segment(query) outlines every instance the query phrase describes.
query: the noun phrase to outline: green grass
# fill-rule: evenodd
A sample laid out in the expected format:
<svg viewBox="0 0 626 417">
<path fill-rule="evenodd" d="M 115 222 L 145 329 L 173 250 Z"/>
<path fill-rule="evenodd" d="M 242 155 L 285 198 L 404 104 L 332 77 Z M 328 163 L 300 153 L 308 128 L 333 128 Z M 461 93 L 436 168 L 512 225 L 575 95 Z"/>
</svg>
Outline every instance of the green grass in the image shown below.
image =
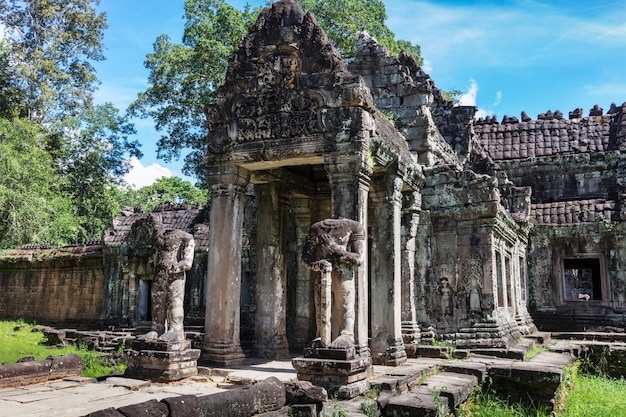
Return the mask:
<svg viewBox="0 0 626 417">
<path fill-rule="evenodd" d="M 559 412 L 552 415 L 548 409 L 529 405 L 511 404 L 495 395 L 484 387 L 479 387 L 457 413 L 458 417 L 542 417 L 553 415 L 559 417 L 613 417 L 626 415 L 626 383 L 624 379 L 618 380 L 581 372 L 581 361 L 577 361 L 570 367 L 564 368 L 563 383 L 556 398 L 556 402 Z"/>
<path fill-rule="evenodd" d="M 491 393 L 482 393 L 479 391 L 474 395 L 458 410 L 457 417 L 545 417 L 550 414 L 547 409 L 543 407 L 536 407 L 528 405 L 517 404 L 511 404 Z"/>
<path fill-rule="evenodd" d="M 573 388 L 568 395 L 565 410 L 559 417 L 611 417 L 625 415 L 626 411 L 626 381 L 622 380 L 617 380 L 587 375 L 581 375 L 574 381 Z"/>
<path fill-rule="evenodd" d="M 96 352 L 74 346 L 70 346 L 62 348 L 49 347 L 44 345 L 45 337 L 42 332 L 32 332 L 34 325 L 18 321 L 0 321 L 0 364 L 11 364 L 16 362 L 22 358 L 31 356 L 38 360 L 43 360 L 50 356 L 61 356 L 75 353 L 79 355 L 83 358 L 83 376 L 96 378 L 109 375 L 116 371 L 123 371 L 123 365 L 114 366 L 108 365 L 102 357 Z"/>
</svg>

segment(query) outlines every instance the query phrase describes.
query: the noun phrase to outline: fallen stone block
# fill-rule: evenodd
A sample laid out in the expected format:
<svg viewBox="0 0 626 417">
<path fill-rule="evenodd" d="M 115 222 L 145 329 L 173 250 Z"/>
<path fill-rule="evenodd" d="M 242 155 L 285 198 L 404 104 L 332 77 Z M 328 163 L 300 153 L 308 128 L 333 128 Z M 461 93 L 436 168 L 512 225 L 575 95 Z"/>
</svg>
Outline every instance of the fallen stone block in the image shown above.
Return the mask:
<svg viewBox="0 0 626 417">
<path fill-rule="evenodd" d="M 278 410 L 286 404 L 286 396 L 284 384 L 275 377 L 271 377 L 250 387 L 217 393 L 205 396 L 184 396 L 169 398 L 161 400 L 169 407 L 171 417 L 186 417 L 190 416 L 205 417 L 249 417 L 256 414 Z"/>
<path fill-rule="evenodd" d="M 155 400 L 150 400 L 145 402 L 131 405 L 119 408 L 117 411 L 124 415 L 126 417 L 169 417 L 169 410 L 166 404 Z"/>
<path fill-rule="evenodd" d="M 318 413 L 321 411 L 324 402 L 328 400 L 328 395 L 326 390 L 322 387 L 316 386 L 307 381 L 296 381 L 298 382 L 287 383 L 285 384 L 286 398 L 286 403 L 290 405 L 308 405 L 312 404 L 315 405 Z"/>
<path fill-rule="evenodd" d="M 316 404 L 293 404 L 290 410 L 289 415 L 295 417 L 317 417 L 319 413 L 318 409 Z"/>
<path fill-rule="evenodd" d="M 110 407 L 112 408 L 109 408 L 91 413 L 83 417 L 128 417 L 118 411 L 114 408 Z"/>
<path fill-rule="evenodd" d="M 13 387 L 44 382 L 55 379 L 60 379 L 70 377 L 79 376 L 82 371 L 82 358 L 75 354 L 58 357 L 50 357 L 42 361 L 29 361 L 13 364 L 9 364 L 0 366 L 0 388 Z"/>
<path fill-rule="evenodd" d="M 388 417 L 440 417 L 447 416 L 449 412 L 448 399 L 444 397 L 433 396 L 421 393 L 409 393 L 391 398 L 387 404 L 384 415 Z"/>
</svg>

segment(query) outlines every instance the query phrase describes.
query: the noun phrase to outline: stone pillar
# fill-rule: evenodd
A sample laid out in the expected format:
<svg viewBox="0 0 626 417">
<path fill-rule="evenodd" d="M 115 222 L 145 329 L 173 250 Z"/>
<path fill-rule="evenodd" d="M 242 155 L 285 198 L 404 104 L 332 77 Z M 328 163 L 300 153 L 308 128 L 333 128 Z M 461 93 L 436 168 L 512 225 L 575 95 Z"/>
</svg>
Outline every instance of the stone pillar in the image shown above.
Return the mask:
<svg viewBox="0 0 626 417">
<path fill-rule="evenodd" d="M 334 158 L 327 156 L 325 162 L 325 166 L 328 173 L 331 190 L 331 209 L 333 218 L 345 218 L 357 221 L 367 230 L 368 219 L 367 214 L 367 203 L 370 179 L 364 169 L 353 167 L 346 169 L 339 160 L 346 155 L 344 154 Z M 356 288 L 355 339 L 357 354 L 361 356 L 370 356 L 368 341 L 368 279 L 367 275 L 368 267 L 368 260 L 367 251 L 364 251 L 362 265 L 354 269 Z"/>
<path fill-rule="evenodd" d="M 249 180 L 249 173 L 244 169 L 234 166 L 218 166 L 209 166 L 207 175 L 208 181 L 211 186 L 211 201 L 208 264 L 204 344 L 202 350 L 202 359 L 213 364 L 225 366 L 243 364 L 246 359 L 240 345 L 240 307 L 242 234 L 244 214 L 245 187 Z"/>
<path fill-rule="evenodd" d="M 258 210 L 257 243 L 257 271 L 255 344 L 254 349 L 255 356 L 266 358 L 284 358 L 289 357 L 289 349 L 286 334 L 286 275 L 284 229 L 287 219 L 287 208 L 286 199 L 282 198 L 280 191 L 280 184 L 276 183 L 254 185 Z"/>
<path fill-rule="evenodd" d="M 401 317 L 401 284 L 402 280 L 401 265 L 401 226 L 402 190 L 403 182 L 402 178 L 396 175 L 387 175 L 381 183 L 376 192 L 372 193 L 372 220 L 371 231 L 372 237 L 371 258 L 370 262 L 371 268 L 370 304 L 371 352 L 373 363 L 393 366 L 403 364 L 406 360 L 406 354 L 402 336 Z"/>
<path fill-rule="evenodd" d="M 401 307 L 402 335 L 407 356 L 412 357 L 415 355 L 417 345 L 420 341 L 420 332 L 417 308 L 417 299 L 418 295 L 416 277 L 416 251 L 418 248 L 418 231 L 420 218 L 419 214 L 421 203 L 421 194 L 417 191 L 405 192 L 404 199 L 404 203 L 403 216 L 401 228 L 402 251 L 401 260 L 402 264 L 401 271 L 402 276 L 401 291 Z"/>
<path fill-rule="evenodd" d="M 312 272 L 305 267 L 301 260 L 302 252 L 302 248 L 309 228 L 312 223 L 311 208 L 311 200 L 307 198 L 291 199 L 291 207 L 295 221 L 296 231 L 296 240 L 297 248 L 296 252 L 297 260 L 294 280 L 295 288 L 295 305 L 294 312 L 295 314 L 293 330 L 295 334 L 290 336 L 294 347 L 301 350 L 315 338 L 316 331 L 315 326 L 315 319 L 314 290 L 312 278 Z"/>
</svg>

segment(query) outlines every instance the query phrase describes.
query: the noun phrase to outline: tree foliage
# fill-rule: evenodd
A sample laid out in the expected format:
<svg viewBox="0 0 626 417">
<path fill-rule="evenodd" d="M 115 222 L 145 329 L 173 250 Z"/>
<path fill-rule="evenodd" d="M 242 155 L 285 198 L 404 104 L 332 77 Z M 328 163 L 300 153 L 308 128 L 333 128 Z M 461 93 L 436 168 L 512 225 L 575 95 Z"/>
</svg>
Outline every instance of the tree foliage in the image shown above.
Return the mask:
<svg viewBox="0 0 626 417">
<path fill-rule="evenodd" d="M 202 153 L 207 132 L 205 126 L 204 106 L 215 101 L 217 88 L 223 83 L 229 59 L 239 45 L 239 41 L 246 33 L 246 28 L 258 14 L 258 9 L 253 10 L 248 6 L 242 11 L 231 6 L 224 0 L 185 0 L 185 28 L 182 44 L 175 43 L 166 35 L 159 36 L 154 44 L 154 51 L 146 56 L 145 67 L 150 70 L 149 86 L 129 108 L 133 115 L 153 119 L 157 130 L 162 133 L 158 143 L 158 156 L 167 161 L 179 158 L 182 151 L 191 151 L 186 157 L 183 172 L 202 181 L 203 171 Z M 407 41 L 397 40 L 385 23 L 386 13 L 384 4 L 379 0 L 300 0 L 304 10 L 313 12 L 331 40 L 346 57 L 353 56 L 359 31 L 364 28 L 394 54 L 403 49 L 415 55 L 416 59 L 420 60 L 419 47 Z"/>
<path fill-rule="evenodd" d="M 140 94 L 138 98 L 130 107 L 132 114 L 153 119 L 157 130 L 164 133 L 158 141 L 158 157 L 167 161 L 178 159 L 183 149 L 192 150 L 186 158 L 183 173 L 202 179 L 202 152 L 205 137 L 203 105 L 214 102 L 217 87 L 223 83 L 229 59 L 246 30 L 246 25 L 249 21 L 249 15 L 234 8 L 222 0 L 185 0 L 185 27 L 182 45 L 173 43 L 167 35 L 160 35 L 154 44 L 154 52 L 147 55 L 145 65 L 150 71 L 148 89 Z"/>
<path fill-rule="evenodd" d="M 112 218 L 119 210 L 119 192 L 117 188 L 129 167 L 127 160 L 129 156 L 141 157 L 138 142 L 129 139 L 135 132 L 133 125 L 112 104 L 94 105 L 92 94 L 99 84 L 92 63 L 104 59 L 102 42 L 103 32 L 107 27 L 105 14 L 95 11 L 101 0 L 0 0 L 0 23 L 5 29 L 8 36 L 0 46 L 0 116 L 9 122 L 18 124 L 27 121 L 38 124 L 40 132 L 40 149 L 46 152 L 53 163 L 54 174 L 62 180 L 55 183 L 54 189 L 62 193 L 66 206 L 72 208 L 74 223 L 72 241 L 99 238 L 102 231 L 109 226 Z"/>
<path fill-rule="evenodd" d="M 94 6 L 99 5 L 99 0 L 35 0 L 13 1 L 0 0 L 0 21 L 5 27 L 10 48 L 9 57 L 14 77 L 15 86 L 19 89 L 23 103 L 20 114 L 31 120 L 47 122 L 75 115 L 82 109 L 91 105 L 92 98 L 91 94 L 97 86 L 97 81 L 91 61 L 103 60 L 102 47 L 103 30 L 107 27 L 105 14 L 96 12 Z"/>
<path fill-rule="evenodd" d="M 66 184 L 65 179 L 55 171 L 51 155 L 43 149 L 45 134 L 38 125 L 28 121 L 20 120 L 12 121 L 0 118 L 0 248 L 10 248 L 29 243 L 40 243 L 63 244 L 71 243 L 80 232 L 80 227 L 74 220 L 74 209 L 69 198 L 63 194 L 63 189 Z"/>
<path fill-rule="evenodd" d="M 331 41 L 344 58 L 354 57 L 357 38 L 360 31 L 365 29 L 382 45 L 388 49 L 391 55 L 397 55 L 402 49 L 414 56 L 421 65 L 422 61 L 419 45 L 403 40 L 397 40 L 394 34 L 385 23 L 387 17 L 385 5 L 381 0 L 298 0 L 305 11 L 312 13 L 323 28 Z"/>
<path fill-rule="evenodd" d="M 144 212 L 151 212 L 157 205 L 169 203 L 174 204 L 185 203 L 189 205 L 205 205 L 208 201 L 208 191 L 196 187 L 189 182 L 177 177 L 161 177 L 154 183 L 148 186 L 144 186 L 137 190 L 128 190 L 122 199 L 124 205 L 136 207 L 141 206 Z"/>
<path fill-rule="evenodd" d="M 128 138 L 135 133 L 134 126 L 128 122 L 128 116 L 120 116 L 117 109 L 109 103 L 87 110 L 71 120 L 72 124 L 66 123 L 64 128 L 68 130 L 55 153 L 59 156 L 58 164 L 67 183 L 67 194 L 72 196 L 77 218 L 83 232 L 78 237 L 78 241 L 99 238 L 102 231 L 109 226 L 112 217 L 118 213 L 120 208 L 118 187 L 121 183 L 123 175 L 129 171 L 127 154 L 140 158 L 139 143 Z"/>
</svg>

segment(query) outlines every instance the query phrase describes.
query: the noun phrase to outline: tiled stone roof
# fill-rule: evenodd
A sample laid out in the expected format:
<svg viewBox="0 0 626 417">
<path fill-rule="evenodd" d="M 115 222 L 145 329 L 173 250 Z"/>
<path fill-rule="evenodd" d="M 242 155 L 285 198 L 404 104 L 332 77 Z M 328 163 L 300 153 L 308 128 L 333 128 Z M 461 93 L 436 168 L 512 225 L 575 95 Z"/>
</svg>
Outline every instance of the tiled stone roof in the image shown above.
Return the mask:
<svg viewBox="0 0 626 417">
<path fill-rule="evenodd" d="M 199 207 L 190 208 L 185 205 L 172 205 L 165 207 L 157 207 L 154 211 L 160 212 L 164 226 L 168 229 L 181 229 L 193 234 L 194 236 L 196 250 L 200 250 L 208 248 L 208 227 L 205 220 L 205 210 Z M 113 219 L 113 228 L 104 232 L 104 244 L 107 246 L 120 246 L 126 237 L 133 224 L 137 221 L 148 217 L 148 213 L 132 213 L 127 215 L 115 216 Z M 199 224 L 203 225 L 198 227 Z"/>
<path fill-rule="evenodd" d="M 591 199 L 589 200 L 582 200 L 532 204 L 531 207 L 531 216 L 535 224 L 550 225 L 571 225 L 604 221 L 612 219 L 615 208 L 615 202 L 602 199 Z"/>
<path fill-rule="evenodd" d="M 494 160 L 524 159 L 530 157 L 541 157 L 582 153 L 604 152 L 616 149 L 623 143 L 624 127 L 622 116 L 626 103 L 620 107 L 613 106 L 608 114 L 603 114 L 602 109 L 595 106 L 588 117 L 582 117 L 582 110 L 578 109 L 570 113 L 570 119 L 565 119 L 560 111 L 540 114 L 537 120 L 532 120 L 522 112 L 522 122 L 516 117 L 505 116 L 500 124 L 494 116 L 476 120 L 474 124 L 474 131 L 480 142 Z"/>
</svg>

